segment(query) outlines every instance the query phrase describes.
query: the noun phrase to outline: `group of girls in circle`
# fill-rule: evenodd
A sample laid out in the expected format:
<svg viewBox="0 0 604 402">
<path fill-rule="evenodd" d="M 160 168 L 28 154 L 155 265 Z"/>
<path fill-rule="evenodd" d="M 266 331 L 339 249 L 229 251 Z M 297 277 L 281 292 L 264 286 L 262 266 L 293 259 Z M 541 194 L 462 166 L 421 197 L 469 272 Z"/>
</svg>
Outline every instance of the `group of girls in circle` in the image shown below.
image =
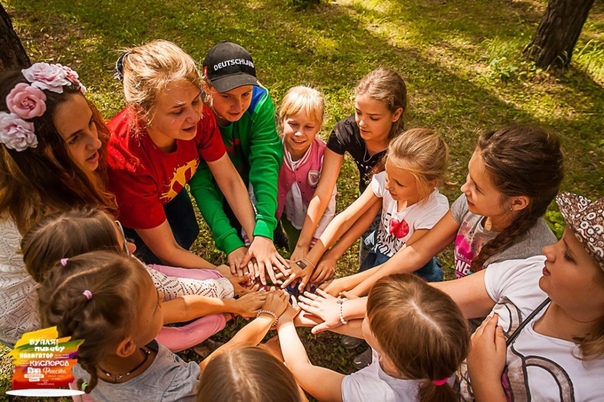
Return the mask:
<svg viewBox="0 0 604 402">
<path fill-rule="evenodd" d="M 287 91 L 276 117 L 269 91 L 259 83 L 253 59 L 247 50 L 232 42 L 220 42 L 206 54 L 201 74 L 192 58 L 172 42 L 158 40 L 125 51 L 116 63 L 116 76 L 122 80 L 126 107 L 105 125 L 74 70 L 58 64 L 37 63 L 26 69 L 5 72 L 0 79 L 0 342 L 11 347 L 25 332 L 56 325 L 60 335 L 82 340 L 72 386 L 94 400 L 307 400 L 304 391 L 319 400 L 433 401 L 438 400 L 597 400 L 596 382 L 604 370 L 604 203 L 562 192 L 556 199 L 567 226 L 559 242 L 541 218 L 559 190 L 563 177 L 563 160 L 557 135 L 536 126 L 510 126 L 480 135 L 460 195 L 451 206 L 437 188 L 444 180 L 450 151 L 440 136 L 428 128 L 403 129 L 408 89 L 396 71 L 380 67 L 366 75 L 355 88 L 355 114 L 337 123 L 327 142 L 318 138 L 324 119 L 324 99 L 318 90 L 300 85 Z M 360 371 L 347 376 L 311 364 L 294 327 L 312 325 L 314 334 L 327 329 L 344 335 L 343 344 L 355 347 L 364 339 L 370 347 L 354 361 Z M 222 329 L 233 314 L 254 319 L 201 363 L 185 362 L 173 352 L 190 348 Z M 335 211 L 336 182 L 347 151 L 359 168 L 359 198 L 336 216 Z M 200 233 L 191 196 L 211 230 L 216 246 L 226 254 L 227 265 L 216 266 L 189 250 Z M 333 280 L 337 260 L 360 236 L 363 240 L 359 274 Z M 445 281 L 437 254 L 453 242 L 456 280 Z M 283 259 L 272 242 L 280 224 L 288 235 L 290 260 Z M 485 318 L 471 337 L 468 318 Z M 265 290 L 268 283 L 300 294 L 297 300 L 282 290 Z M 279 338 L 260 344 L 270 328 L 276 329 Z M 323 284 L 314 294 L 305 290 Z"/>
</svg>

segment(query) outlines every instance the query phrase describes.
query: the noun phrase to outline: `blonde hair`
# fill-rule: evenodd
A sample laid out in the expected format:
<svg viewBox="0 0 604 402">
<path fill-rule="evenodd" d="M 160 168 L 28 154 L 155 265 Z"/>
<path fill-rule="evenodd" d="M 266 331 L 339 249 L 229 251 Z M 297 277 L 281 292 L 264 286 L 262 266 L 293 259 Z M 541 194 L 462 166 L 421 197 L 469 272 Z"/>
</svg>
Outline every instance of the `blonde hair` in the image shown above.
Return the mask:
<svg viewBox="0 0 604 402">
<path fill-rule="evenodd" d="M 423 279 L 411 274 L 395 274 L 379 279 L 369 292 L 367 307 L 367 317 L 370 329 L 384 353 L 392 362 L 403 379 L 421 380 L 418 397 L 419 401 L 456 401 L 456 396 L 450 385 L 446 384 L 438 386 L 433 383 L 452 376 L 468 354 L 470 346 L 470 335 L 466 320 L 458 306 L 447 294 L 429 285 Z"/>
<path fill-rule="evenodd" d="M 136 113 L 144 117 L 152 117 L 152 112 L 157 100 L 158 94 L 162 93 L 170 83 L 182 81 L 186 81 L 201 90 L 200 81 L 200 74 L 192 57 L 186 53 L 179 47 L 171 42 L 163 40 L 156 40 L 143 45 L 129 49 L 123 59 L 123 87 L 126 103 L 135 109 Z"/>
<path fill-rule="evenodd" d="M 406 85 L 402 77 L 394 70 L 381 67 L 372 71 L 362 78 L 355 89 L 355 96 L 367 95 L 372 99 L 384 103 L 391 113 L 395 113 L 397 109 L 402 108 L 403 112 L 397 121 L 393 122 L 389 134 L 389 139 L 394 138 L 400 131 L 404 129 L 404 121 L 403 117 L 407 107 L 407 90 Z"/>
<path fill-rule="evenodd" d="M 322 125 L 324 116 L 324 97 L 319 91 L 313 88 L 305 86 L 297 86 L 289 89 L 282 101 L 278 116 L 280 124 L 288 117 L 299 113 L 303 113 L 311 119 L 319 124 L 319 128 Z"/>
<path fill-rule="evenodd" d="M 386 159 L 386 163 L 392 164 L 395 168 L 407 171 L 415 177 L 420 197 L 420 201 L 425 200 L 431 193 L 434 187 L 431 183 L 435 182 L 443 182 L 449 158 L 449 149 L 447 145 L 440 136 L 429 129 L 425 128 L 409 129 L 395 138 L 389 143 Z"/>
</svg>

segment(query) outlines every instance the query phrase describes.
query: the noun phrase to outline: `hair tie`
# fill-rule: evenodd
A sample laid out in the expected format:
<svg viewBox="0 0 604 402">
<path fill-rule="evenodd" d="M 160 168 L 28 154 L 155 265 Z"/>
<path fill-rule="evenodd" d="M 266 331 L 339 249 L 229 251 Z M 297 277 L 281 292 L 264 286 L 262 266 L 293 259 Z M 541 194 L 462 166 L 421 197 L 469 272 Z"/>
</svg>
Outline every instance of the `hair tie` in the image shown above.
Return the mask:
<svg viewBox="0 0 604 402">
<path fill-rule="evenodd" d="M 93 296 L 91 291 L 90 290 L 86 290 L 82 293 L 86 298 L 87 300 L 91 300 L 92 296 Z"/>
<path fill-rule="evenodd" d="M 69 258 L 64 258 L 60 259 L 60 262 L 63 267 L 65 267 L 67 265 L 68 259 Z"/>
<path fill-rule="evenodd" d="M 113 77 L 116 79 L 123 80 L 123 75 L 124 61 L 126 57 L 130 54 L 130 51 L 126 51 L 118 58 L 115 65 L 115 69 Z"/>
<path fill-rule="evenodd" d="M 445 378 L 438 380 L 433 380 L 432 383 L 437 386 L 441 386 L 447 383 L 448 379 L 448 377 L 445 377 Z"/>
</svg>

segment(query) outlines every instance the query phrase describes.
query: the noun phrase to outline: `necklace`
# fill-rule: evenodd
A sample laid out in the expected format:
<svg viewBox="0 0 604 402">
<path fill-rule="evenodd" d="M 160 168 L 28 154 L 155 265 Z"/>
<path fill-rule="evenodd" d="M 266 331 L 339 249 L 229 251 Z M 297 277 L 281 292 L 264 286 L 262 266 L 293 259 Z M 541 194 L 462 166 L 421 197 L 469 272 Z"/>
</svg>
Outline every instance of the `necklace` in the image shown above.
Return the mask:
<svg viewBox="0 0 604 402">
<path fill-rule="evenodd" d="M 147 361 L 151 352 L 151 351 L 147 349 L 139 348 L 140 351 L 143 352 L 144 358 L 142 362 L 137 365 L 137 366 L 125 373 L 121 374 L 112 374 L 103 369 L 99 366 L 97 366 L 100 371 L 105 374 L 106 377 L 111 377 L 115 378 L 115 381 L 118 381 L 124 378 L 129 376 L 134 372 L 144 365 Z"/>
</svg>

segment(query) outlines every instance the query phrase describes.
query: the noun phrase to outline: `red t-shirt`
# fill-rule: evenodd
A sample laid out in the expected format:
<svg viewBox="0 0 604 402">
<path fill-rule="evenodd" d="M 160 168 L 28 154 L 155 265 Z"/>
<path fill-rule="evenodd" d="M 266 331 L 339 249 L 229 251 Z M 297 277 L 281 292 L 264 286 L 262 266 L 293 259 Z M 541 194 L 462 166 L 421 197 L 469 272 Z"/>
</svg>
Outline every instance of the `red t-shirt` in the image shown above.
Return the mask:
<svg viewBox="0 0 604 402">
<path fill-rule="evenodd" d="M 108 188 L 115 194 L 119 208 L 119 218 L 124 226 L 137 229 L 146 229 L 153 228 L 164 222 L 166 218 L 163 206 L 174 198 L 195 173 L 200 162 L 200 158 L 208 162 L 216 161 L 225 154 L 225 149 L 216 120 L 210 108 L 204 107 L 202 117 L 199 122 L 196 138 L 189 140 L 176 139 L 176 150 L 170 153 L 160 150 L 152 141 L 144 127 L 138 127 L 138 132 L 133 128 L 136 123 L 136 115 L 131 108 L 126 108 L 116 115 L 108 124 L 112 134 L 108 144 Z"/>
</svg>

